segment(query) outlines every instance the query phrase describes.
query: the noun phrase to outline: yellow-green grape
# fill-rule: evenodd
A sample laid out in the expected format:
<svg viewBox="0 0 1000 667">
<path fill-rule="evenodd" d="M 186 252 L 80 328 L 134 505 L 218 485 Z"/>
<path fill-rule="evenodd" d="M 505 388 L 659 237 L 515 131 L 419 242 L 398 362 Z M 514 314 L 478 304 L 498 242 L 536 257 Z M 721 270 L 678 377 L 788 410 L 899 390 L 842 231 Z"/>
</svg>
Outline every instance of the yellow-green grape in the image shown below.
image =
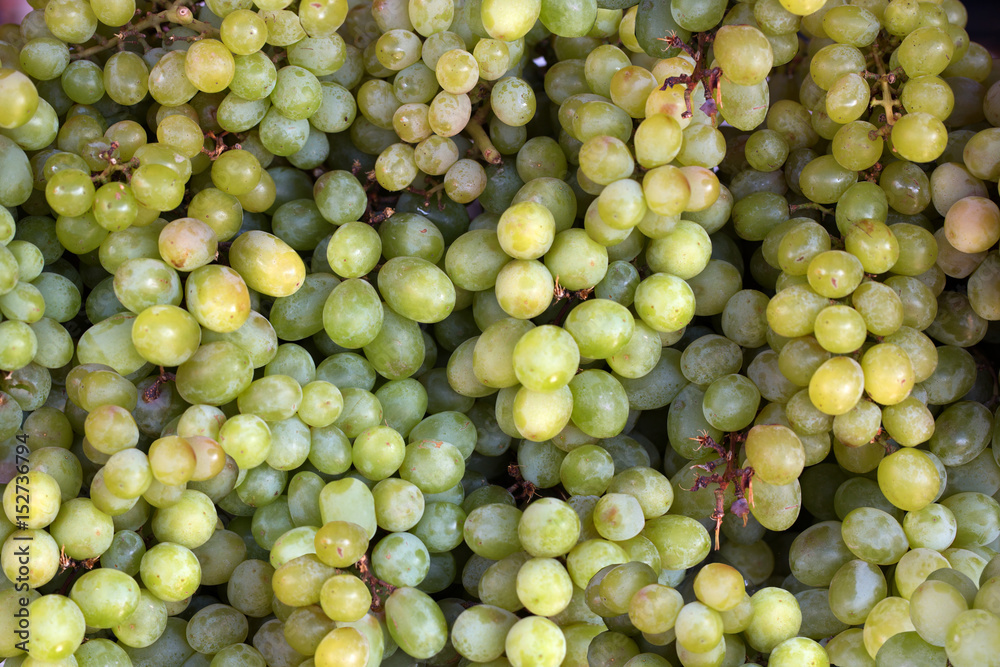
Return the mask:
<svg viewBox="0 0 1000 667">
<path fill-rule="evenodd" d="M 22 583 L 28 589 L 35 589 L 49 582 L 58 572 L 60 547 L 48 532 L 41 530 L 15 530 L 5 539 L 0 557 L 4 573 L 10 581 Z M 18 562 L 22 559 L 27 562 Z"/>
<path fill-rule="evenodd" d="M 169 211 L 178 207 L 183 199 L 185 188 L 185 182 L 177 172 L 166 166 L 154 163 L 141 165 L 134 172 L 130 183 L 134 196 L 140 205 L 159 211 Z"/>
<path fill-rule="evenodd" d="M 579 159 L 582 173 L 597 184 L 606 185 L 631 175 L 634 167 L 634 163 L 630 152 L 625 144 L 619 138 L 604 135 L 587 139 L 580 149 Z"/>
<path fill-rule="evenodd" d="M 656 331 L 667 333 L 677 331 L 686 326 L 694 318 L 695 304 L 694 294 L 688 283 L 677 277 L 664 273 L 656 273 L 642 280 L 636 289 L 634 302 L 637 312 L 644 322 Z"/>
<path fill-rule="evenodd" d="M 375 48 L 375 55 L 382 66 L 393 71 L 398 71 L 406 68 L 420 60 L 421 54 L 421 41 L 418 35 L 408 30 L 394 29 L 386 32 L 378 38 Z"/>
<path fill-rule="evenodd" d="M 541 667 L 554 667 L 561 664 L 567 649 L 567 641 L 559 627 L 549 619 L 537 616 L 529 616 L 518 621 L 509 629 L 505 643 L 505 652 L 511 659 L 511 664 L 535 664 Z"/>
<path fill-rule="evenodd" d="M 246 282 L 237 272 L 227 266 L 209 265 L 195 269 L 188 277 L 185 287 L 185 294 L 187 310 L 203 327 L 221 333 L 233 332 L 239 329 L 248 319 L 250 312 L 250 296 Z"/>
<path fill-rule="evenodd" d="M 896 404 L 884 407 L 882 418 L 884 427 L 891 437 L 903 446 L 912 447 L 927 441 L 931 438 L 935 427 L 933 415 L 920 400 L 911 396 Z"/>
<path fill-rule="evenodd" d="M 845 413 L 852 409 L 864 393 L 864 373 L 860 364 L 852 358 L 839 356 L 830 359 L 822 364 L 813 375 L 809 383 L 809 397 L 815 407 L 825 414 L 834 416 Z"/>
<path fill-rule="evenodd" d="M 957 616 L 968 610 L 969 606 L 962 594 L 953 586 L 943 581 L 928 579 L 917 586 L 910 596 L 910 616 L 914 626 L 922 639 L 934 646 L 945 646 L 947 639 L 948 629 Z"/>
<path fill-rule="evenodd" d="M 395 590 L 385 602 L 385 611 L 391 636 L 408 655 L 418 659 L 425 659 L 431 657 L 443 648 L 448 638 L 448 628 L 441 608 L 430 596 L 413 588 L 403 587 Z"/>
<path fill-rule="evenodd" d="M 388 261 L 379 272 L 378 280 L 379 290 L 390 306 L 403 316 L 416 321 L 431 323 L 441 321 L 450 314 L 455 304 L 455 289 L 446 273 L 426 260 L 414 257 L 397 257 Z"/>
<path fill-rule="evenodd" d="M 895 264 L 899 257 L 899 244 L 890 227 L 877 220 L 865 220 L 854 224 L 847 232 L 845 239 L 845 250 L 859 259 L 863 268 L 866 273 L 883 273 L 887 271 Z"/>
<path fill-rule="evenodd" d="M 897 331 L 902 324 L 904 315 L 902 302 L 895 290 L 885 284 L 870 281 L 861 284 L 852 296 L 852 305 L 863 317 L 869 332 L 879 336 L 887 336 Z"/>
<path fill-rule="evenodd" d="M 809 15 L 821 9 L 824 5 L 824 0 L 781 0 L 781 6 L 793 14 L 800 16 Z"/>
<path fill-rule="evenodd" d="M 143 555 L 140 566 L 140 575 L 146 588 L 162 601 L 173 602 L 183 600 L 194 592 L 200 584 L 201 568 L 196 556 L 188 549 L 180 545 L 169 543 L 160 543 L 151 548 Z"/>
<path fill-rule="evenodd" d="M 137 498 L 148 489 L 153 480 L 146 454 L 134 448 L 127 448 L 113 454 L 106 462 L 104 468 L 105 485 L 112 494 L 126 500 Z"/>
<path fill-rule="evenodd" d="M 910 359 L 903 349 L 895 345 L 883 343 L 872 346 L 864 353 L 861 363 L 865 378 L 865 389 L 872 400 L 883 405 L 892 405 L 900 402 L 908 396 L 914 385 L 915 377 Z"/>
<path fill-rule="evenodd" d="M 230 264 L 251 288 L 263 294 L 277 297 L 288 296 L 295 293 L 303 284 L 305 273 L 305 265 L 300 256 L 282 240 L 275 236 L 262 231 L 250 231 L 238 236 L 230 248 Z"/>
<path fill-rule="evenodd" d="M 746 595 L 744 579 L 738 570 L 728 565 L 720 563 L 710 563 L 700 569 L 694 580 L 694 588 L 695 594 L 700 601 L 709 607 L 719 612 L 734 610 L 744 599 Z"/>
<path fill-rule="evenodd" d="M 911 448 L 904 448 L 883 459 L 878 466 L 878 477 L 879 487 L 888 500 L 895 506 L 908 512 L 920 511 L 937 497 L 942 481 L 939 476 L 935 465 L 924 452 Z"/>
<path fill-rule="evenodd" d="M 201 152 L 204 142 L 204 135 L 201 129 L 195 121 L 185 116 L 177 114 L 163 119 L 157 126 L 157 140 L 161 143 L 169 146 L 188 158 L 192 158 Z"/>
<path fill-rule="evenodd" d="M 315 539 L 316 553 L 320 560 L 333 567 L 349 567 L 364 555 L 368 545 L 368 534 L 360 525 L 343 521 L 332 521 L 325 524 L 316 534 Z"/>
<path fill-rule="evenodd" d="M 185 60 L 185 74 L 190 82 L 200 91 L 208 93 L 215 93 L 226 89 L 232 80 L 235 72 L 235 63 L 233 54 L 224 43 L 214 39 L 203 39 L 192 44 L 187 51 L 187 56 Z"/>
<path fill-rule="evenodd" d="M 116 102 L 124 106 L 136 105 L 146 97 L 148 89 L 149 68 L 143 59 L 137 54 L 123 50 L 110 57 L 104 67 L 104 85 L 107 95 Z"/>
<path fill-rule="evenodd" d="M 226 455 L 224 450 L 218 442 L 209 437 L 197 435 L 190 435 L 188 441 L 194 451 L 196 459 L 196 466 L 190 481 L 196 482 L 205 481 L 213 479 L 223 471 L 226 465 Z"/>
<path fill-rule="evenodd" d="M 933 26 L 924 26 L 916 29 L 906 35 L 896 52 L 900 64 L 908 77 L 933 76 L 940 74 L 951 62 L 955 49 L 954 43 L 946 31 L 939 27 Z"/>
<path fill-rule="evenodd" d="M 516 590 L 518 597 L 528 611 L 537 614 L 552 616 L 564 610 L 570 602 L 573 591 L 573 583 L 564 565 L 556 559 L 548 558 L 532 558 L 523 564 L 517 574 L 516 581 Z"/>
<path fill-rule="evenodd" d="M 28 77 L 17 69 L 2 68 L 0 72 L 0 91 L 8 102 L 0 116 L 0 127 L 7 129 L 14 129 L 22 126 L 30 120 L 37 110 L 39 103 L 39 96 L 34 85 Z"/>
<path fill-rule="evenodd" d="M 6 485 L 3 496 L 3 507 L 9 521 L 25 529 L 33 530 L 43 528 L 53 522 L 60 511 L 61 495 L 58 483 L 52 476 L 40 471 L 32 470 L 25 475 L 18 475 L 15 483 Z M 25 493 L 28 497 L 28 502 L 25 502 Z"/>
<path fill-rule="evenodd" d="M 523 437 L 538 442 L 548 440 L 555 436 L 568 424 L 572 414 L 573 398 L 570 388 L 566 385 L 552 391 L 538 392 L 523 386 L 518 389 L 512 405 L 514 427 Z"/>
<path fill-rule="evenodd" d="M 750 130 L 760 125 L 766 117 L 766 102 L 768 98 L 768 88 L 765 80 L 752 85 L 739 85 L 724 76 L 720 83 L 719 91 L 721 114 L 724 119 L 735 127 L 742 130 Z M 692 157 L 686 149 L 682 154 L 682 162 L 687 163 L 692 162 Z M 689 135 L 698 129 L 690 126 L 686 130 Z"/>
<path fill-rule="evenodd" d="M 753 427 L 748 434 L 745 446 L 747 461 L 754 469 L 757 476 L 766 482 L 777 485 L 788 484 L 799 477 L 805 463 L 805 451 L 799 438 L 790 428 L 779 425 L 759 425 Z"/>
<path fill-rule="evenodd" d="M 751 86 L 762 82 L 770 71 L 773 63 L 773 53 L 771 47 L 764 34 L 758 29 L 748 25 L 725 25 L 717 31 L 713 47 L 716 58 L 728 78 L 738 85 Z"/>
<path fill-rule="evenodd" d="M 38 338 L 28 323 L 15 320 L 8 320 L 0 323 L 0 330 L 3 334 L 3 342 L 0 346 L 0 369 L 10 372 L 18 370 L 28 365 L 36 357 L 38 350 Z"/>
<path fill-rule="evenodd" d="M 298 415 L 301 420 L 311 427 L 320 428 L 326 427 L 336 421 L 343 409 L 343 398 L 339 389 L 331 383 L 322 381 L 313 381 L 302 387 L 303 397 L 298 411 Z"/>
<path fill-rule="evenodd" d="M 84 423 L 85 434 L 93 447 L 104 454 L 110 455 L 136 445 L 139 437 L 139 432 L 135 421 L 127 410 L 116 405 L 106 404 L 96 408 L 89 413 Z"/>
<path fill-rule="evenodd" d="M 176 436 L 169 436 L 154 441 L 150 446 L 148 454 L 150 467 L 155 478 L 163 484 L 172 485 L 182 484 L 190 480 L 196 466 L 196 458 L 193 449 L 186 439 Z"/>
<path fill-rule="evenodd" d="M 869 85 L 858 73 L 850 72 L 839 77 L 831 86 L 826 96 L 825 111 L 833 122 L 841 124 L 849 123 L 858 119 L 865 113 L 869 106 L 870 92 Z"/>
<path fill-rule="evenodd" d="M 948 118 L 954 108 L 955 96 L 950 86 L 942 79 L 936 76 L 921 76 L 909 80 L 901 93 L 900 100 L 908 113 L 924 112 L 928 113 L 942 121 Z"/>
<path fill-rule="evenodd" d="M 876 133 L 875 126 L 865 121 L 856 120 L 846 124 L 838 130 L 833 139 L 833 154 L 838 163 L 845 168 L 857 170 L 867 169 L 874 165 L 881 157 L 884 141 L 880 135 Z"/>
<path fill-rule="evenodd" d="M 367 638 L 356 627 L 342 626 L 333 629 L 322 638 L 315 650 L 316 666 L 331 665 L 343 665 L 343 667 L 364 667 L 369 664 L 370 657 L 373 652 L 371 645 Z"/>
<path fill-rule="evenodd" d="M 769 663 L 777 667 L 790 667 L 797 665 L 813 663 L 822 664 L 829 662 L 829 657 L 825 647 L 812 639 L 805 637 L 795 637 L 787 640 L 776 646 L 769 656 Z"/>
<path fill-rule="evenodd" d="M 822 348 L 834 354 L 847 354 L 859 349 L 865 341 L 867 336 L 867 328 L 863 317 L 855 310 L 848 306 L 834 305 L 823 309 L 817 316 L 814 326 L 814 336 Z"/>
<path fill-rule="evenodd" d="M 27 618 L 33 631 L 38 633 L 37 638 L 28 645 L 30 659 L 42 662 L 51 661 L 60 661 L 70 658 L 83 641 L 86 624 L 84 615 L 77 604 L 69 598 L 58 594 L 49 594 L 37 598 L 27 605 Z"/>
<path fill-rule="evenodd" d="M 883 22 L 888 32 L 896 37 L 904 37 L 920 25 L 920 10 L 917 2 L 910 0 L 894 0 L 884 9 Z"/>
<path fill-rule="evenodd" d="M 744 632 L 747 643 L 753 648 L 760 651 L 770 651 L 783 642 L 797 635 L 802 621 L 802 614 L 797 601 L 791 593 L 780 588 L 768 587 L 758 591 L 751 596 L 753 614 L 750 624 Z"/>
<path fill-rule="evenodd" d="M 833 86 L 843 75 L 851 73 L 859 73 L 865 71 L 865 57 L 858 48 L 845 44 L 831 44 L 822 48 L 814 55 L 810 65 L 810 73 L 815 84 L 823 90 L 829 91 Z"/>
<path fill-rule="evenodd" d="M 691 189 L 683 171 L 667 164 L 650 170 L 644 175 L 642 183 L 642 190 L 645 197 L 646 205 L 657 214 L 665 216 L 677 216 L 688 208 L 691 196 Z"/>
<path fill-rule="evenodd" d="M 456 95 L 470 92 L 479 81 L 479 65 L 474 56 L 470 53 L 461 49 L 453 49 L 446 52 L 439 57 L 435 66 L 436 80 L 443 90 Z"/>
<path fill-rule="evenodd" d="M 881 26 L 878 16 L 862 6 L 839 6 L 830 8 L 824 15 L 822 20 L 823 28 L 827 35 L 840 43 L 846 43 L 859 48 L 869 46 L 875 39 Z"/>
<path fill-rule="evenodd" d="M 920 163 L 930 162 L 938 158 L 945 150 L 947 143 L 947 131 L 942 121 L 936 117 L 926 112 L 914 112 L 905 115 L 897 121 L 892 130 L 890 137 L 894 151 L 907 160 Z"/>
<path fill-rule="evenodd" d="M 684 604 L 680 593 L 668 586 L 654 583 L 640 589 L 634 593 L 629 603 L 629 619 L 637 628 L 646 633 L 653 634 L 659 634 L 672 630 L 677 616 Z"/>
<path fill-rule="evenodd" d="M 367 613 L 372 602 L 372 595 L 365 583 L 352 574 L 336 574 L 325 581 L 320 592 L 320 603 L 327 617 L 336 622 L 351 622 L 359 620 Z"/>
<path fill-rule="evenodd" d="M 900 597 L 890 596 L 878 603 L 871 611 L 865 623 L 864 632 L 864 644 L 870 656 L 874 657 L 882 646 L 888 639 L 897 634 L 911 631 L 915 629 L 910 617 L 908 601 Z"/>
<path fill-rule="evenodd" d="M 530 85 L 522 79 L 510 76 L 501 79 L 494 85 L 491 91 L 491 107 L 499 120 L 512 127 L 520 127 L 526 125 L 535 114 L 536 104 L 535 94 Z M 509 10 L 505 7 L 504 12 Z"/>
<path fill-rule="evenodd" d="M 950 245 L 957 250 L 969 254 L 984 252 L 995 245 L 1000 236 L 1000 208 L 987 197 L 969 196 L 959 200 L 950 207 L 945 218 L 945 235 Z"/>
<path fill-rule="evenodd" d="M 169 223 L 160 230 L 157 243 L 160 255 L 167 264 L 180 271 L 192 271 L 211 262 L 215 257 L 218 241 L 215 231 L 207 224 L 195 218 L 180 218 Z"/>
<path fill-rule="evenodd" d="M 95 193 L 94 185 L 90 178 L 85 172 L 75 169 L 64 169 L 57 172 L 50 177 L 45 186 L 46 201 L 57 215 L 71 217 L 81 216 L 89 210 L 93 204 Z"/>
<path fill-rule="evenodd" d="M 231 53 L 238 55 L 250 55 L 259 51 L 267 41 L 268 33 L 266 24 L 263 18 L 256 13 L 248 9 L 237 9 L 224 16 L 220 29 L 220 40 Z"/>
</svg>

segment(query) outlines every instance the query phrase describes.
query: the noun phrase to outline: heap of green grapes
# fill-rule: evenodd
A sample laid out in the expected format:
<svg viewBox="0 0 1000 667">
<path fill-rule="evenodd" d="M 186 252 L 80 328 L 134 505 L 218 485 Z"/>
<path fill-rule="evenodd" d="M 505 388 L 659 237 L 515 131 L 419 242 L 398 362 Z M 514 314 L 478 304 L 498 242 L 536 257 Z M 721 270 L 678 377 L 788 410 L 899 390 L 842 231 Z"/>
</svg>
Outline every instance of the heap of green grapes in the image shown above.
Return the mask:
<svg viewBox="0 0 1000 667">
<path fill-rule="evenodd" d="M 0 25 L 0 562 L 0 657 L 5 667 L 483 667 L 1000 666 L 1000 422 L 996 365 L 1000 332 L 1000 66 L 965 30 L 968 14 L 959 0 L 36 0 L 20 25 Z"/>
</svg>

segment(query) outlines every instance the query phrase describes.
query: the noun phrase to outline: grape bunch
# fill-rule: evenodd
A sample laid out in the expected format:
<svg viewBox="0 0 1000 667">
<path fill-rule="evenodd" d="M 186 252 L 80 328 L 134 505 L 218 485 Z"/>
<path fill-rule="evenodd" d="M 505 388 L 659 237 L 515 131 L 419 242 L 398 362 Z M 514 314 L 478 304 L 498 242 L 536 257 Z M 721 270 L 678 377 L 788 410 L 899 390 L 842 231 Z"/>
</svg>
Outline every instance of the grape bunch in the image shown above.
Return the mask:
<svg viewBox="0 0 1000 667">
<path fill-rule="evenodd" d="M 0 651 L 5 667 L 468 667 L 1000 666 L 1000 207 L 1000 66 L 965 30 L 975 17 L 957 0 L 33 0 L 21 24 L 0 25 Z"/>
</svg>

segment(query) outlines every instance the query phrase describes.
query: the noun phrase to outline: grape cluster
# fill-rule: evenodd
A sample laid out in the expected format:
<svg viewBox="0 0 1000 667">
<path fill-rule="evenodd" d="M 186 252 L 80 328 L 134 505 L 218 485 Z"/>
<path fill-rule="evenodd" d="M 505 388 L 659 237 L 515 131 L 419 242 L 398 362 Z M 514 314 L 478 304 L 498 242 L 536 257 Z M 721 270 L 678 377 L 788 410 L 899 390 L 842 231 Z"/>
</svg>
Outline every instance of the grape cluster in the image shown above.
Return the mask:
<svg viewBox="0 0 1000 667">
<path fill-rule="evenodd" d="M 1000 66 L 964 29 L 970 18 L 960 0 L 36 0 L 20 25 L 0 25 L 0 568 L 0 655 L 6 667 L 367 667 L 404 665 L 517 667 L 1000 666 L 1000 392 L 995 363 L 1000 334 Z"/>
</svg>

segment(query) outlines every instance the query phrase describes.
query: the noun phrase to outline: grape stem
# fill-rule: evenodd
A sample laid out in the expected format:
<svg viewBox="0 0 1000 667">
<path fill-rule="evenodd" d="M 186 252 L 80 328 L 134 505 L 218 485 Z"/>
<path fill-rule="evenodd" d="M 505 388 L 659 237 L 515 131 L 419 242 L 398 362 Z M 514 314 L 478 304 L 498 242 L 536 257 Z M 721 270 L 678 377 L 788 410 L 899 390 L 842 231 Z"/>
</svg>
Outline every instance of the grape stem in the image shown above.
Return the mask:
<svg viewBox="0 0 1000 667">
<path fill-rule="evenodd" d="M 891 131 L 891 127 L 900 116 L 893 108 L 899 106 L 901 102 L 893 98 L 890 86 L 896 79 L 896 74 L 886 72 L 880 53 L 874 44 L 872 50 L 873 61 L 877 70 L 877 81 L 881 88 L 881 100 L 873 96 L 870 105 L 872 107 L 880 106 L 884 109 L 885 113 L 886 124 L 885 128 L 889 128 L 884 133 Z"/>
<path fill-rule="evenodd" d="M 396 587 L 377 577 L 373 572 L 369 560 L 369 556 L 366 554 L 359 559 L 355 565 L 359 573 L 359 578 L 369 586 L 372 596 L 371 611 L 376 612 L 381 611 L 385 606 L 381 595 L 391 595 L 396 589 Z"/>
<path fill-rule="evenodd" d="M 502 158 L 500 152 L 496 149 L 482 125 L 488 116 L 491 109 L 488 98 L 468 122 L 465 129 L 468 134 L 473 141 L 474 146 L 480 151 L 484 160 L 489 164 L 498 165 L 502 163 Z"/>
<path fill-rule="evenodd" d="M 688 54 L 694 61 L 694 67 L 691 74 L 670 77 L 666 78 L 660 90 L 680 84 L 685 86 L 684 95 L 686 110 L 681 114 L 682 118 L 690 118 L 693 114 L 692 94 L 699 83 L 703 84 L 707 98 L 701 109 L 714 120 L 719 110 L 723 108 L 720 85 L 723 72 L 721 68 L 717 67 L 707 69 L 703 67 L 703 53 L 714 40 L 714 33 L 697 33 L 698 47 L 696 51 L 682 40 L 672 31 L 667 37 L 657 38 L 674 48 L 678 48 Z"/>
<path fill-rule="evenodd" d="M 139 166 L 139 161 L 136 157 L 128 161 L 122 162 L 114 155 L 119 147 L 119 143 L 115 141 L 110 144 L 108 149 L 99 153 L 100 157 L 108 162 L 108 166 L 102 171 L 91 176 L 92 181 L 103 184 L 108 182 L 115 173 L 124 172 L 127 181 L 131 176 L 131 169 L 135 168 Z"/>
<path fill-rule="evenodd" d="M 62 595 L 66 595 L 79 575 L 82 570 L 89 570 L 93 569 L 100 559 L 98 557 L 77 561 L 66 555 L 64 545 L 60 550 L 59 562 L 60 572 L 68 570 L 73 570 L 70 574 L 59 590 L 58 594 Z"/>
<path fill-rule="evenodd" d="M 176 375 L 165 370 L 163 366 L 160 366 L 160 373 L 151 385 L 144 390 L 142 394 L 143 403 L 149 403 L 158 399 L 161 392 L 162 385 L 176 379 Z"/>
<path fill-rule="evenodd" d="M 520 472 L 520 466 L 513 462 L 508 465 L 508 474 L 514 479 L 514 484 L 506 489 L 517 500 L 526 503 L 530 501 L 533 497 L 537 496 L 537 487 L 530 482 L 524 479 Z"/>
<path fill-rule="evenodd" d="M 591 287 L 576 291 L 571 291 L 566 289 L 559 284 L 559 277 L 556 275 L 553 288 L 554 302 L 558 302 L 559 300 L 566 299 L 565 303 L 555 318 L 552 323 L 558 326 L 562 323 L 574 304 L 584 301 L 592 295 L 594 288 Z"/>
<path fill-rule="evenodd" d="M 706 471 L 707 475 L 696 474 L 695 483 L 688 491 L 697 491 L 713 484 L 718 485 L 714 491 L 715 501 L 714 510 L 710 516 L 715 522 L 715 550 L 720 548 L 720 529 L 725 516 L 726 491 L 732 483 L 735 499 L 729 507 L 729 511 L 741 518 L 746 526 L 750 509 L 754 505 L 752 482 L 754 470 L 751 466 L 740 468 L 737 454 L 740 445 L 745 439 L 744 433 L 728 433 L 728 447 L 716 442 L 704 430 L 699 436 L 691 438 L 699 444 L 699 449 L 708 448 L 716 452 L 720 457 L 692 467 Z M 721 467 L 723 472 L 716 472 Z"/>
<path fill-rule="evenodd" d="M 222 131 L 218 133 L 212 132 L 205 133 L 206 138 L 211 139 L 215 142 L 215 149 L 209 150 L 204 148 L 200 149 L 202 153 L 208 155 L 211 161 L 215 160 L 224 152 L 228 150 L 238 150 L 242 148 L 241 144 L 237 143 L 232 146 L 227 146 L 224 139 L 229 133 L 228 131 Z"/>
<path fill-rule="evenodd" d="M 165 23 L 171 23 L 191 28 L 199 31 L 203 36 L 214 34 L 218 32 L 211 24 L 195 19 L 192 10 L 187 6 L 192 0 L 175 0 L 165 9 L 156 13 L 150 13 L 142 20 L 134 24 L 127 24 L 117 33 L 112 38 L 100 41 L 95 45 L 72 54 L 71 59 L 76 60 L 83 59 L 123 44 L 128 37 L 133 36 L 141 38 L 141 33 L 152 28 L 157 34 L 161 34 L 161 26 Z"/>
<path fill-rule="evenodd" d="M 793 213 L 802 209 L 811 209 L 820 211 L 824 215 L 833 215 L 835 214 L 834 210 L 814 202 L 808 202 L 810 203 L 798 204 L 789 206 L 789 211 Z"/>
</svg>

